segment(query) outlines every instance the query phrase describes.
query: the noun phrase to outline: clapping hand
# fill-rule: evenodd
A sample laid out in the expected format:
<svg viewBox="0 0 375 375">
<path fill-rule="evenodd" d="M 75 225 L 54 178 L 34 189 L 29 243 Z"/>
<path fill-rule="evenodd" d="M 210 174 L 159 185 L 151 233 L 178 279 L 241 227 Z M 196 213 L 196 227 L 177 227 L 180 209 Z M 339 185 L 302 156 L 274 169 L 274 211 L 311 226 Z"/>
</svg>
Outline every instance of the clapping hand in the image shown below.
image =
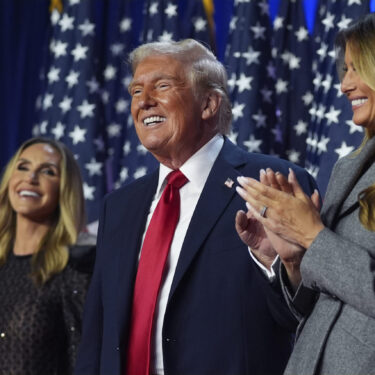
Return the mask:
<svg viewBox="0 0 375 375">
<path fill-rule="evenodd" d="M 294 233 L 290 234 L 284 227 L 284 213 L 289 221 L 289 226 L 293 225 L 293 218 L 290 214 L 301 203 L 309 208 L 309 223 L 315 219 L 315 230 L 321 230 L 323 226 L 320 220 L 319 211 L 320 206 L 319 195 L 317 191 L 309 198 L 303 192 L 292 169 L 289 174 L 288 179 L 280 173 L 268 169 L 260 171 L 260 182 L 242 176 L 238 180 L 241 186 L 237 188 L 238 193 L 245 199 L 248 210 L 247 214 L 238 212 L 236 218 L 236 229 L 241 238 L 252 250 L 255 256 L 267 267 L 271 257 L 278 253 L 287 269 L 292 286 L 297 286 L 301 278 L 299 266 L 306 248 Z M 274 213 L 282 212 L 279 216 L 274 215 L 270 216 L 270 207 Z"/>
</svg>

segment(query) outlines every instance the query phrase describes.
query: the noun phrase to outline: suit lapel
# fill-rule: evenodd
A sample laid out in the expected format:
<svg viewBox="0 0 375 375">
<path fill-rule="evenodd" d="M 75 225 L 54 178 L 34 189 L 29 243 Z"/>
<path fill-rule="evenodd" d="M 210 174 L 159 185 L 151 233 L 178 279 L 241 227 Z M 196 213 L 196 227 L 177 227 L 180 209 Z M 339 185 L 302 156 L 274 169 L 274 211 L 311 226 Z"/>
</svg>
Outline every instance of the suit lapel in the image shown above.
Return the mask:
<svg viewBox="0 0 375 375">
<path fill-rule="evenodd" d="M 332 227 L 337 220 L 337 218 L 343 214 L 343 205 L 350 192 L 368 165 L 369 162 L 373 162 L 375 157 L 375 137 L 371 138 L 362 150 L 358 155 L 353 157 L 349 156 L 342 161 L 341 167 L 336 170 L 329 184 L 322 211 L 322 215 L 325 223 L 328 227 Z M 353 204 L 345 208 L 345 212 L 350 212 L 353 208 L 352 206 L 357 204 L 357 202 L 353 202 Z"/>
<path fill-rule="evenodd" d="M 235 167 L 244 163 L 244 159 L 233 144 L 226 140 L 220 153 L 212 168 L 196 207 L 185 237 L 179 258 L 170 293 L 169 298 L 170 299 L 179 283 L 196 255 L 199 251 L 204 241 L 236 193 L 235 186 L 237 185 L 236 180 L 240 174 Z M 230 187 L 225 184 L 228 178 L 233 181 L 233 185 Z"/>
<path fill-rule="evenodd" d="M 117 292 L 117 297 L 119 312 L 118 316 L 119 320 L 118 323 L 120 327 L 123 327 L 127 320 L 123 318 L 131 311 L 126 311 L 127 307 L 131 306 L 129 300 L 132 296 L 133 290 L 132 288 L 136 273 L 141 240 L 144 230 L 152 200 L 156 190 L 158 181 L 158 170 L 134 185 L 131 191 L 127 192 L 125 202 L 118 202 L 122 207 L 118 208 L 123 211 L 121 222 L 121 231 L 120 240 L 116 240 L 116 242 L 112 245 L 117 247 L 118 260 L 116 280 L 118 280 L 115 285 L 118 285 Z M 120 328 L 119 332 L 123 332 Z"/>
</svg>

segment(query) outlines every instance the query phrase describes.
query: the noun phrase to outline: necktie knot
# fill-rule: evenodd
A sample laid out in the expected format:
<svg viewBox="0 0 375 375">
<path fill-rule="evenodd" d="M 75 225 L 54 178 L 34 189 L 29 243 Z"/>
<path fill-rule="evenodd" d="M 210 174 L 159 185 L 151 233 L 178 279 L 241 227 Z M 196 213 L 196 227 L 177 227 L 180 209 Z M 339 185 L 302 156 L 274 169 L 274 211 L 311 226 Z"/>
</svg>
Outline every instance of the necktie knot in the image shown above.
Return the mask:
<svg viewBox="0 0 375 375">
<path fill-rule="evenodd" d="M 184 174 L 179 170 L 174 170 L 176 171 L 171 172 L 167 177 L 168 184 L 173 186 L 175 188 L 179 189 L 188 182 L 188 180 Z"/>
</svg>

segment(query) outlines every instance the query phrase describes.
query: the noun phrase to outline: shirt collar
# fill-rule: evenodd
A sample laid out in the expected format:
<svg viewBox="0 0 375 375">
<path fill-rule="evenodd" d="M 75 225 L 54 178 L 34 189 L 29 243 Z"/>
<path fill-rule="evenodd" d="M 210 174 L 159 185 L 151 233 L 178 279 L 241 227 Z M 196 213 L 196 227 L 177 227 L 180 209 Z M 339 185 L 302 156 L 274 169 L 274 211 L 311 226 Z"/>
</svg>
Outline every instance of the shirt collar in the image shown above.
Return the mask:
<svg viewBox="0 0 375 375">
<path fill-rule="evenodd" d="M 180 168 L 181 172 L 187 177 L 189 181 L 195 189 L 203 190 L 204 185 L 215 161 L 224 143 L 223 135 L 217 134 L 188 159 Z M 160 195 L 166 184 L 166 177 L 173 170 L 162 164 L 160 164 L 159 173 L 159 179 L 158 183 L 157 194 Z"/>
</svg>

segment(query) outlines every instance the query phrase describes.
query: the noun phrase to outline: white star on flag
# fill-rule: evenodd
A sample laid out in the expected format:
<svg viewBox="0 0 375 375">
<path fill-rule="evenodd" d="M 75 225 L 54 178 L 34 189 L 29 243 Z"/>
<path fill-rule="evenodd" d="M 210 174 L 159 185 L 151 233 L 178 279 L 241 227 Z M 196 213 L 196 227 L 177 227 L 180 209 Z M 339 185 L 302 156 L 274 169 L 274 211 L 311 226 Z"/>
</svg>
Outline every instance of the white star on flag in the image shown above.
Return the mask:
<svg viewBox="0 0 375 375">
<path fill-rule="evenodd" d="M 325 117 L 327 120 L 328 125 L 332 124 L 334 121 L 334 123 L 338 123 L 338 116 L 340 115 L 341 111 L 342 110 L 337 110 L 332 106 L 330 106 L 330 110 L 325 115 Z"/>
<path fill-rule="evenodd" d="M 96 189 L 94 186 L 89 186 L 85 181 L 83 184 L 84 196 L 86 200 L 94 200 L 94 193 Z"/>
<path fill-rule="evenodd" d="M 205 29 L 207 26 L 207 21 L 200 17 L 201 18 L 197 18 L 194 23 L 194 27 L 196 31 L 197 32 L 205 30 Z"/>
<path fill-rule="evenodd" d="M 335 148 L 335 152 L 339 155 L 338 156 L 339 159 L 345 156 L 346 156 L 354 150 L 354 147 L 352 146 L 346 145 L 348 144 L 344 141 L 343 141 L 340 147 L 336 149 Z"/>
<path fill-rule="evenodd" d="M 239 78 L 236 82 L 236 86 L 238 87 L 238 92 L 242 92 L 245 90 L 250 90 L 251 88 L 251 83 L 253 79 L 252 77 L 246 77 L 242 72 Z"/>
<path fill-rule="evenodd" d="M 109 138 L 110 137 L 116 137 L 120 135 L 121 133 L 122 126 L 120 124 L 116 124 L 114 123 L 109 125 L 108 124 L 107 130 Z"/>
<path fill-rule="evenodd" d="M 244 140 L 244 144 L 247 148 L 249 152 L 260 152 L 260 145 L 262 144 L 262 140 L 255 139 L 255 138 L 252 134 L 249 139 L 245 141 Z"/>
<path fill-rule="evenodd" d="M 166 14 L 168 18 L 173 18 L 171 17 L 177 16 L 177 5 L 174 5 L 171 3 L 170 2 L 165 10 L 165 14 Z"/>
<path fill-rule="evenodd" d="M 149 10 L 150 15 L 156 15 L 158 12 L 158 4 L 159 3 L 155 2 L 151 4 Z"/>
<path fill-rule="evenodd" d="M 69 17 L 69 15 L 65 13 L 62 17 L 60 21 L 59 22 L 60 28 L 61 26 L 61 31 L 64 32 L 68 30 L 72 30 L 73 29 L 74 17 Z"/>
<path fill-rule="evenodd" d="M 266 28 L 260 25 L 259 21 L 255 26 L 251 27 L 252 32 L 253 31 L 255 39 L 261 38 L 262 39 L 266 38 L 265 37 L 265 34 Z"/>
<path fill-rule="evenodd" d="M 276 85 L 275 86 L 277 94 L 283 93 L 288 91 L 287 86 L 288 88 L 288 82 L 283 80 L 280 78 L 276 81 Z"/>
<path fill-rule="evenodd" d="M 69 96 L 64 96 L 63 100 L 59 103 L 59 106 L 62 112 L 65 113 L 69 111 L 71 109 L 72 105 L 72 98 L 68 97 Z"/>
<path fill-rule="evenodd" d="M 232 108 L 232 113 L 234 121 L 235 121 L 239 118 L 243 116 L 243 109 L 245 108 L 245 104 L 234 103 L 234 104 Z"/>
<path fill-rule="evenodd" d="M 242 53 L 242 58 L 243 56 L 246 60 L 246 64 L 248 65 L 250 65 L 253 63 L 259 64 L 259 58 L 261 53 L 258 51 L 252 50 L 254 49 L 250 46 L 247 51 L 247 52 Z"/>
<path fill-rule="evenodd" d="M 349 134 L 352 134 L 356 132 L 363 133 L 363 127 L 356 124 L 351 120 L 348 120 L 345 122 L 347 126 L 348 124 L 349 130 Z"/>
<path fill-rule="evenodd" d="M 301 26 L 295 33 L 296 37 L 297 35 L 297 40 L 300 42 L 308 39 L 308 30 L 305 28 Z"/>
<path fill-rule="evenodd" d="M 91 117 L 95 114 L 93 112 L 95 108 L 95 104 L 91 104 L 85 99 L 82 103 L 82 104 L 77 107 L 78 110 L 82 119 L 87 117 Z"/>
<path fill-rule="evenodd" d="M 102 169 L 103 163 L 97 161 L 92 157 L 90 160 L 90 162 L 85 164 L 85 168 L 87 169 L 90 176 L 98 175 L 98 176 L 102 175 Z"/>
<path fill-rule="evenodd" d="M 324 136 L 322 136 L 319 141 L 319 142 L 316 143 L 317 153 L 320 154 L 323 152 L 327 152 L 327 146 L 330 140 L 328 137 Z"/>
<path fill-rule="evenodd" d="M 301 120 L 299 120 L 297 124 L 294 127 L 296 134 L 299 135 L 305 134 L 307 131 L 307 126 L 308 126 L 307 122 L 305 122 Z"/>
<path fill-rule="evenodd" d="M 45 110 L 51 107 L 53 103 L 54 94 L 53 96 L 53 94 L 49 94 L 47 93 L 44 98 L 43 101 L 43 109 Z"/>
<path fill-rule="evenodd" d="M 79 143 L 80 142 L 84 142 L 85 140 L 85 134 L 87 133 L 87 129 L 81 128 L 77 125 L 75 125 L 74 130 L 70 132 L 69 131 L 69 135 L 72 139 L 72 143 L 75 145 Z"/>
<path fill-rule="evenodd" d="M 51 67 L 50 71 L 49 71 L 47 76 L 50 84 L 59 81 L 59 77 L 60 69 L 55 67 Z"/>
<path fill-rule="evenodd" d="M 66 126 L 64 125 L 60 122 L 58 122 L 55 127 L 51 130 L 51 132 L 57 140 L 58 140 L 64 136 L 64 133 Z"/>
<path fill-rule="evenodd" d="M 122 19 L 120 23 L 120 28 L 121 32 L 126 32 L 130 30 L 131 30 L 132 22 L 133 21 L 129 18 L 127 17 L 123 19 Z"/>
<path fill-rule="evenodd" d="M 78 27 L 81 31 L 83 35 L 83 36 L 92 35 L 94 34 L 95 27 L 96 26 L 87 19 L 85 19 L 84 23 L 83 23 Z"/>
<path fill-rule="evenodd" d="M 110 80 L 115 78 L 116 76 L 117 69 L 113 66 L 111 65 L 109 65 L 105 68 L 104 73 L 104 77 L 106 80 Z"/>
<path fill-rule="evenodd" d="M 59 40 L 51 46 L 52 51 L 54 54 L 55 58 L 62 57 L 60 56 L 65 56 L 67 52 L 66 52 L 68 45 L 68 43 L 65 43 Z"/>
<path fill-rule="evenodd" d="M 65 80 L 67 83 L 69 88 L 71 88 L 76 85 L 78 84 L 79 72 L 71 70 L 67 76 L 66 76 Z"/>
<path fill-rule="evenodd" d="M 77 43 L 75 47 L 71 52 L 74 58 L 74 61 L 77 62 L 77 61 L 85 59 L 87 56 L 86 56 L 88 49 L 88 47 L 87 46 L 83 46 L 81 43 Z"/>
</svg>

